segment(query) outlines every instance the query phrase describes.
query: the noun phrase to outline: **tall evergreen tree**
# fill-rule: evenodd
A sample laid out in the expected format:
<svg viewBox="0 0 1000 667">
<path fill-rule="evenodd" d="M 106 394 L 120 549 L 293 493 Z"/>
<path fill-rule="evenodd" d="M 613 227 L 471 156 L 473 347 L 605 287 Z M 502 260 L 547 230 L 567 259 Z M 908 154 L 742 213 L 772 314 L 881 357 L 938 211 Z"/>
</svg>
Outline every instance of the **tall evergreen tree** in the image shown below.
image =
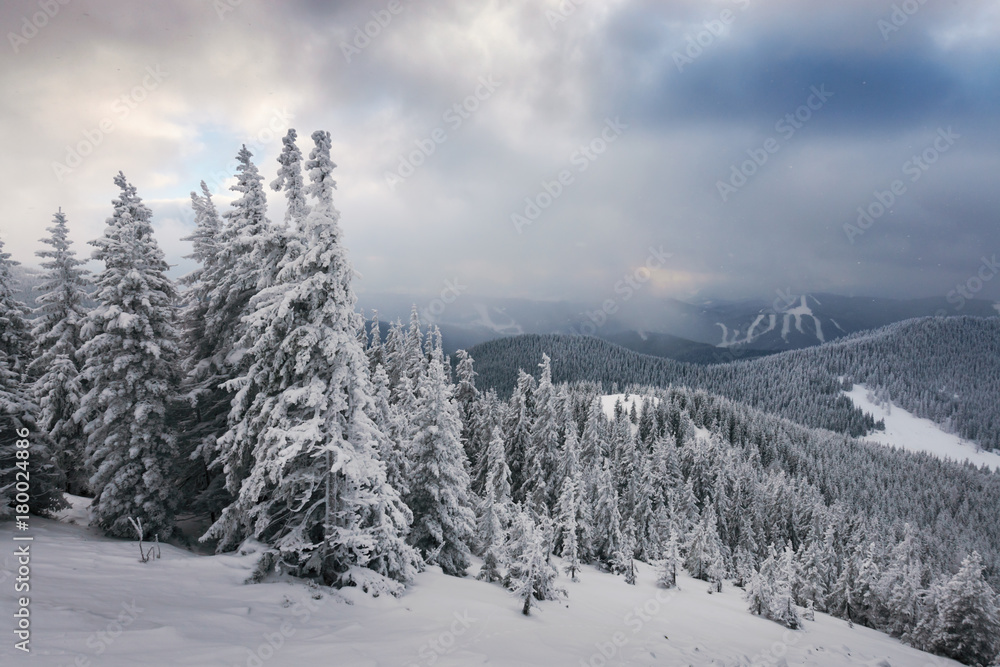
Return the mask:
<svg viewBox="0 0 1000 667">
<path fill-rule="evenodd" d="M 535 600 L 554 600 L 562 592 L 556 588 L 554 582 L 559 573 L 549 561 L 544 528 L 537 525 L 531 515 L 525 511 L 518 511 L 514 519 L 507 548 L 507 558 L 510 565 L 505 584 L 522 603 L 522 613 L 528 616 Z"/>
<path fill-rule="evenodd" d="M 534 417 L 530 426 L 530 456 L 536 469 L 530 472 L 535 476 L 526 482 L 530 488 L 526 490 L 526 496 L 533 497 L 533 502 L 540 510 L 544 507 L 547 514 L 554 506 L 559 493 L 561 482 L 558 469 L 559 449 L 559 418 L 563 412 L 559 395 L 552 382 L 551 361 L 547 354 L 543 354 L 540 369 L 540 376 L 535 394 Z"/>
<path fill-rule="evenodd" d="M 581 565 L 581 558 L 579 540 L 579 518 L 581 501 L 578 494 L 576 481 L 574 477 L 566 477 L 563 483 L 556 510 L 557 523 L 557 538 L 561 543 L 561 555 L 565 562 L 565 572 L 570 576 L 572 581 L 577 581 L 577 574 Z"/>
<path fill-rule="evenodd" d="M 278 281 L 277 273 L 293 259 L 285 254 L 303 251 L 302 238 L 295 230 L 278 230 L 266 217 L 266 196 L 261 177 L 249 151 L 244 145 L 237 154 L 237 182 L 230 188 L 241 196 L 232 203 L 232 209 L 223 215 L 225 222 L 220 235 L 215 270 L 205 278 L 212 286 L 205 321 L 205 338 L 212 351 L 205 366 L 215 375 L 211 382 L 219 391 L 208 398 L 207 411 L 214 411 L 218 406 L 231 412 L 235 401 L 233 380 L 247 371 L 244 355 L 250 346 L 246 335 L 250 317 L 257 307 L 251 300 Z M 224 470 L 227 491 L 235 497 L 252 464 L 251 456 L 252 444 L 242 440 L 223 440 L 220 433 L 215 464 Z"/>
<path fill-rule="evenodd" d="M 461 441 L 461 423 L 453 396 L 453 386 L 448 382 L 440 350 L 435 349 L 425 373 L 419 377 L 413 416 L 413 440 L 411 452 L 410 489 L 407 502 L 414 514 L 414 524 L 410 539 L 429 562 L 439 564 L 445 573 L 462 576 L 469 565 L 470 545 L 473 541 L 475 518 L 469 493 L 470 482 Z"/>
<path fill-rule="evenodd" d="M 607 566 L 613 569 L 622 545 L 622 516 L 619 509 L 619 498 L 608 460 L 604 459 L 604 463 L 597 476 L 596 485 L 596 495 L 593 513 L 593 543 L 595 557 Z"/>
<path fill-rule="evenodd" d="M 492 437 L 486 455 L 486 463 L 488 470 L 483 495 L 478 508 L 476 537 L 484 563 L 477 578 L 490 582 L 502 579 L 501 570 L 505 563 L 505 542 L 513 511 L 510 499 L 510 470 L 506 463 L 502 433 L 498 427 L 494 427 Z"/>
<path fill-rule="evenodd" d="M 515 502 L 524 503 L 527 498 L 526 480 L 529 474 L 527 467 L 531 445 L 531 427 L 534 420 L 534 396 L 536 385 L 535 378 L 519 369 L 517 385 L 510 399 L 503 424 L 504 438 L 507 448 L 507 460 L 511 470 L 512 496 Z"/>
<path fill-rule="evenodd" d="M 223 225 L 206 183 L 201 181 L 201 194 L 191 191 L 192 208 L 195 214 L 195 228 L 186 239 L 192 243 L 192 253 L 187 257 L 197 261 L 199 266 L 178 281 L 187 288 L 182 295 L 181 321 L 183 358 L 181 364 L 182 379 L 180 392 L 178 486 L 185 511 L 208 515 L 214 520 L 217 514 L 231 499 L 225 488 L 225 477 L 222 470 L 210 467 L 216 454 L 216 440 L 225 430 L 231 394 L 218 386 L 231 378 L 218 337 L 206 336 L 206 320 L 214 315 L 211 298 L 216 279 L 220 276 L 219 256 Z"/>
<path fill-rule="evenodd" d="M 689 572 L 693 577 L 707 581 L 712 581 L 712 572 L 718 569 L 718 564 L 722 559 L 723 545 L 717 531 L 717 516 L 713 505 L 708 505 L 703 513 L 701 519 L 692 532 L 688 540 L 686 566 Z"/>
<path fill-rule="evenodd" d="M 65 506 L 60 491 L 64 483 L 62 473 L 53 462 L 53 449 L 48 435 L 36 428 L 35 416 L 38 410 L 33 402 L 25 382 L 25 370 L 29 360 L 27 345 L 27 327 L 24 318 L 28 308 L 15 298 L 14 289 L 15 280 L 10 268 L 16 264 L 4 250 L 3 243 L 0 239 L 0 481 L 0 519 L 31 513 L 46 515 Z M 28 502 L 24 502 L 16 488 L 17 482 L 29 481 Z"/>
<path fill-rule="evenodd" d="M 176 437 L 167 417 L 168 404 L 176 390 L 176 372 L 179 350 L 173 310 L 176 292 L 166 273 L 169 267 L 153 236 L 150 211 L 120 171 L 113 181 L 121 189 L 102 237 L 90 243 L 96 247 L 93 257 L 105 264 L 97 279 L 97 306 L 89 315 L 82 332 L 86 340 L 80 351 L 85 361 L 81 376 L 87 387 L 77 414 L 85 422 L 87 466 L 93 473 L 89 483 L 95 494 L 91 509 L 92 521 L 110 535 L 125 537 L 134 534 L 129 519 L 140 519 L 151 534 L 170 532 L 178 496 L 173 488 L 174 466 L 177 453 Z"/>
<path fill-rule="evenodd" d="M 246 348 L 246 372 L 228 385 L 236 391 L 229 429 L 221 441 L 229 451 L 247 450 L 252 464 L 233 501 L 202 539 L 220 538 L 220 548 L 230 547 L 245 533 L 269 543 L 296 572 L 336 586 L 355 585 L 375 593 L 399 593 L 419 565 L 418 555 L 403 541 L 411 515 L 386 479 L 386 470 L 378 455 L 384 436 L 371 420 L 373 405 L 366 358 L 356 336 L 361 324 L 351 283 L 353 272 L 340 241 L 339 214 L 334 205 L 329 133 L 316 131 L 308 165 L 312 206 L 301 232 L 288 238 L 291 247 L 278 267 L 275 284 L 249 300 L 252 310 L 241 345 Z"/>
<path fill-rule="evenodd" d="M 935 649 L 944 655 L 969 665 L 989 665 L 1000 653 L 1000 614 L 998 614 L 996 593 L 983 577 L 981 557 L 976 551 L 963 560 L 960 569 L 943 588 L 938 605 L 937 631 L 934 640 Z"/>
<path fill-rule="evenodd" d="M 305 195 L 305 187 L 302 174 L 302 155 L 296 144 L 297 132 L 291 127 L 282 141 L 283 145 L 282 151 L 278 159 L 280 166 L 276 179 L 271 182 L 270 187 L 275 191 L 285 191 L 286 200 L 285 225 L 295 225 L 298 229 L 302 226 L 309 212 L 309 208 Z"/>
<path fill-rule="evenodd" d="M 69 493 L 81 494 L 87 487 L 83 463 L 83 425 L 73 417 L 79 408 L 83 389 L 80 383 L 78 354 L 82 345 L 81 332 L 86 315 L 84 304 L 87 271 L 79 267 L 85 262 L 77 259 L 69 240 L 66 216 L 60 209 L 54 216 L 53 225 L 46 230 L 51 234 L 41 241 L 51 247 L 35 253 L 46 261 L 42 265 L 46 272 L 42 283 L 35 288 L 40 292 L 31 334 L 34 344 L 33 359 L 28 369 L 29 376 L 33 378 L 32 393 L 39 410 L 37 427 L 51 438 L 55 465 L 64 473 Z"/>
<path fill-rule="evenodd" d="M 404 498 L 409 490 L 408 465 L 407 456 L 410 446 L 410 430 L 409 417 L 391 403 L 387 375 L 383 366 L 379 364 L 375 368 L 372 378 L 374 393 L 374 411 L 373 420 L 378 428 L 385 436 L 381 441 L 380 457 L 386 468 L 387 482 Z"/>
<path fill-rule="evenodd" d="M 659 568 L 658 583 L 661 587 L 668 588 L 673 588 L 677 586 L 677 572 L 683 561 L 680 554 L 680 545 L 676 530 L 671 528 L 662 550 L 662 559 Z"/>
<path fill-rule="evenodd" d="M 456 371 L 458 381 L 456 386 L 455 397 L 462 423 L 462 441 L 471 470 L 477 470 L 485 452 L 478 449 L 480 442 L 476 432 L 477 422 L 477 410 L 480 406 L 480 395 L 475 383 L 475 378 L 477 374 L 474 369 L 474 359 L 464 350 L 458 350 L 456 354 L 458 360 Z"/>
</svg>

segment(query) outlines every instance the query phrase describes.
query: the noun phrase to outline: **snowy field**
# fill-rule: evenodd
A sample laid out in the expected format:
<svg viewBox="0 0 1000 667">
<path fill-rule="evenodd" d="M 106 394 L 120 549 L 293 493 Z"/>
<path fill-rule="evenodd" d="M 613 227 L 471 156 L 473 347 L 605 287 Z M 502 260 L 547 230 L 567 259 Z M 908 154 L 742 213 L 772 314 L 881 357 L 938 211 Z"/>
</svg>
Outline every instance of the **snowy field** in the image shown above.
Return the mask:
<svg viewBox="0 0 1000 667">
<path fill-rule="evenodd" d="M 844 392 L 854 403 L 860 409 L 871 414 L 877 422 L 880 418 L 885 421 L 885 431 L 869 434 L 865 439 L 885 445 L 917 452 L 926 452 L 938 458 L 956 461 L 969 461 L 977 466 L 986 465 L 996 471 L 1000 471 L 1000 455 L 990 452 L 980 451 L 976 444 L 944 431 L 931 420 L 917 417 L 893 404 L 890 412 L 867 397 L 869 390 L 863 385 L 853 385 L 851 392 Z"/>
<path fill-rule="evenodd" d="M 431 666 L 570 667 L 612 665 L 785 665 L 909 667 L 959 664 L 916 651 L 883 634 L 821 614 L 796 633 L 747 612 L 739 590 L 727 584 L 722 594 L 707 594 L 707 584 L 680 575 L 681 590 L 673 592 L 656 588 L 652 569 L 639 563 L 638 586 L 627 586 L 621 578 L 584 568 L 579 583 L 559 579 L 570 595 L 563 602 L 545 602 L 528 617 L 520 615 L 520 604 L 497 585 L 445 576 L 435 567 L 420 575 L 402 598 L 370 598 L 355 591 L 318 590 L 292 580 L 244 586 L 254 562 L 254 555 L 199 556 L 174 546 L 163 546 L 161 559 L 141 564 L 135 542 L 104 538 L 84 526 L 33 518 L 31 577 L 31 656 L 16 651 L 9 636 L 0 649 L 1 665 L 133 667 L 179 665 L 240 667 L 334 665 L 338 667 Z M 7 549 L 0 577 L 9 586 L 14 565 Z M 10 620 L 14 603 L 5 592 L 0 613 Z M 83 519 L 83 506 L 67 512 L 64 521 Z M 11 527 L 5 523 L 0 538 L 11 545 Z"/>
<path fill-rule="evenodd" d="M 617 402 L 621 401 L 626 414 L 629 414 L 634 405 L 637 413 L 641 413 L 643 401 L 647 398 L 652 398 L 654 406 L 658 404 L 659 398 L 644 395 L 630 394 L 626 400 L 626 394 L 622 393 L 603 395 L 600 397 L 602 410 L 607 418 L 612 422 L 614 419 L 614 409 Z"/>
</svg>

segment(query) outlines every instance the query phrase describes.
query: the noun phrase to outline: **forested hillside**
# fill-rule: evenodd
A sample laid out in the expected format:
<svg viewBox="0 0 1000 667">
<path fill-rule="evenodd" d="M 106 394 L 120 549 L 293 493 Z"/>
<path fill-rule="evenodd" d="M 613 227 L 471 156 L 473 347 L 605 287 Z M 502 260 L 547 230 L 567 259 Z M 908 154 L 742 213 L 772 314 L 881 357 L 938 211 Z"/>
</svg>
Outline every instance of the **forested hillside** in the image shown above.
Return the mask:
<svg viewBox="0 0 1000 667">
<path fill-rule="evenodd" d="M 1000 318 L 954 317 L 909 320 L 819 346 L 756 359 L 708 366 L 688 364 L 635 353 L 600 339 L 576 336 L 524 336 L 490 341 L 469 350 L 477 360 L 483 384 L 506 394 L 513 388 L 518 369 L 534 369 L 544 352 L 552 358 L 553 377 L 560 381 L 596 381 L 606 386 L 636 384 L 656 386 L 682 385 L 709 391 L 807 425 L 857 436 L 870 432 L 877 424 L 842 395 L 841 390 L 851 382 L 863 383 L 871 388 L 886 390 L 891 400 L 919 416 L 927 417 L 990 450 L 1000 446 Z"/>
<path fill-rule="evenodd" d="M 312 579 L 315 585 L 399 597 L 429 565 L 509 590 L 522 614 L 565 595 L 559 577 L 574 583 L 588 564 L 637 585 L 636 559 L 656 566 L 658 586 L 674 589 L 681 568 L 717 593 L 731 585 L 740 589 L 748 612 L 797 630 L 815 609 L 889 633 L 916 647 L 973 664 L 987 664 L 1000 649 L 995 585 L 1000 583 L 1000 475 L 864 443 L 849 436 L 876 426 L 840 390 L 853 379 L 922 401 L 927 410 L 944 410 L 942 390 L 988 413 L 997 377 L 996 324 L 976 319 L 913 321 L 823 348 L 707 368 L 644 356 L 593 338 L 531 336 L 501 341 L 457 354 L 450 368 L 439 327 L 425 328 L 418 310 L 385 328 L 359 314 L 335 205 L 330 133 L 315 131 L 307 160 L 288 131 L 271 188 L 285 194 L 288 223 L 268 219 L 263 179 L 246 146 L 237 152 L 236 201 L 220 214 L 205 183 L 191 198 L 197 224 L 191 238 L 198 267 L 175 286 L 154 233 L 151 211 L 121 171 L 113 180 L 119 191 L 93 257 L 104 266 L 91 279 L 71 246 L 67 216 L 58 210 L 48 231 L 36 318 L 28 327 L 26 306 L 14 297 L 13 257 L 0 252 L 0 434 L 0 519 L 54 514 L 63 504 L 63 490 L 89 497 L 89 524 L 112 537 L 170 539 L 182 525 L 220 553 L 260 551 L 251 581 L 290 576 Z M 601 385 L 619 385 L 642 399 L 614 405 Z M 953 408 L 955 425 L 967 428 L 974 416 Z M 96 286 L 94 308 L 84 302 L 89 286 Z M 505 397 L 486 385 L 511 387 Z"/>
</svg>

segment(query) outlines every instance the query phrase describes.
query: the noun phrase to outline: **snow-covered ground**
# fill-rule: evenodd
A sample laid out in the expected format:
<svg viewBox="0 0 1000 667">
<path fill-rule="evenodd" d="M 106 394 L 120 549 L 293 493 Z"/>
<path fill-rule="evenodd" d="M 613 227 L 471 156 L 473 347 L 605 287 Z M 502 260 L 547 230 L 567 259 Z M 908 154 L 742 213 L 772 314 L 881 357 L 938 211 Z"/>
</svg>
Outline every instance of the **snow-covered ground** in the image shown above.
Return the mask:
<svg viewBox="0 0 1000 667">
<path fill-rule="evenodd" d="M 851 392 L 844 392 L 854 403 L 860 409 L 871 414 L 877 421 L 881 419 L 885 421 L 885 431 L 873 433 L 865 437 L 867 440 L 912 451 L 928 453 L 938 458 L 959 461 L 969 461 L 979 467 L 984 464 L 1000 472 L 1000 455 L 990 452 L 980 451 L 976 444 L 944 431 L 931 420 L 917 417 L 893 404 L 889 411 L 867 397 L 869 390 L 863 385 L 853 385 Z"/>
<path fill-rule="evenodd" d="M 528 617 L 520 615 L 520 604 L 497 585 L 445 576 L 435 567 L 420 575 L 402 598 L 370 598 L 355 591 L 316 590 L 294 580 L 244 586 L 253 565 L 254 555 L 202 556 L 165 544 L 161 560 L 139 563 L 137 543 L 105 538 L 83 526 L 33 518 L 31 574 L 31 656 L 15 651 L 10 633 L 0 647 L 0 665 L 131 667 L 177 665 L 241 667 L 329 665 L 340 667 L 493 665 L 503 667 L 572 667 L 610 665 L 781 665 L 915 667 L 958 664 L 911 649 L 880 633 L 821 614 L 795 633 L 748 612 L 738 590 L 727 584 L 722 594 L 708 594 L 706 584 L 681 575 L 679 592 L 657 589 L 653 569 L 640 563 L 637 586 L 627 586 L 623 579 L 585 567 L 577 584 L 560 578 L 570 597 L 560 602 L 545 602 Z M 14 559 L 6 548 L 0 575 L 6 593 L 0 599 L 0 616 L 11 620 Z M 0 540 L 12 545 L 10 523 L 0 527 Z M 80 502 L 68 515 L 79 519 L 84 508 Z"/>
<path fill-rule="evenodd" d="M 629 414 L 634 404 L 637 413 L 641 413 L 642 405 L 643 401 L 647 398 L 651 398 L 657 405 L 659 398 L 631 393 L 626 401 L 625 393 L 614 394 L 604 395 L 600 396 L 602 409 L 606 417 L 610 420 L 614 420 L 614 408 L 617 402 L 621 401 L 623 407 L 627 415 Z"/>
</svg>

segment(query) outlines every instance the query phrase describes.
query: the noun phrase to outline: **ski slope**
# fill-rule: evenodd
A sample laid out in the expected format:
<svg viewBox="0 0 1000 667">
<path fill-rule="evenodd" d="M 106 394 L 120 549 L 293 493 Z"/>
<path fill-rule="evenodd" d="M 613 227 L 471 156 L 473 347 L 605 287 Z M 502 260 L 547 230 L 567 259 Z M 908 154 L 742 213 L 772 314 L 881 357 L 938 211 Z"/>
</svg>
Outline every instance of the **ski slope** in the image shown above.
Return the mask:
<svg viewBox="0 0 1000 667">
<path fill-rule="evenodd" d="M 892 403 L 890 411 L 868 398 L 868 388 L 861 384 L 853 386 L 851 390 L 845 393 L 859 409 L 871 414 L 875 420 L 885 420 L 885 432 L 875 432 L 865 437 L 866 440 L 911 451 L 928 453 L 940 459 L 956 461 L 969 461 L 977 466 L 985 465 L 996 471 L 1000 471 L 1000 455 L 991 452 L 981 451 L 977 445 L 955 434 L 947 433 L 931 420 L 917 417 Z"/>
<path fill-rule="evenodd" d="M 420 574 L 402 598 L 371 598 L 353 589 L 341 591 L 313 588 L 291 578 L 250 586 L 242 583 L 253 567 L 255 555 L 198 555 L 164 544 L 161 559 L 140 563 L 136 542 L 101 537 L 86 527 L 32 517 L 31 604 L 31 656 L 15 650 L 10 637 L 0 645 L 0 665 L 128 667 L 178 665 L 239 667 L 334 665 L 338 667 L 425 666 L 568 667 L 618 665 L 776 665 L 912 667 L 958 665 L 915 650 L 883 634 L 817 613 L 816 620 L 793 632 L 748 612 L 739 590 L 727 584 L 722 594 L 707 594 L 707 584 L 681 575 L 679 592 L 656 588 L 653 569 L 640 563 L 637 586 L 626 585 L 623 579 L 585 567 L 578 582 L 558 581 L 570 594 L 561 602 L 543 602 L 528 618 L 520 614 L 520 604 L 498 585 L 444 576 L 437 567 Z M 0 579 L 9 591 L 15 560 L 7 549 L 0 559 Z M 0 616 L 11 620 L 12 595 L 0 596 Z M 0 540 L 11 545 L 11 524 L 0 525 Z M 85 508 L 80 502 L 67 518 L 82 519 Z"/>
</svg>

